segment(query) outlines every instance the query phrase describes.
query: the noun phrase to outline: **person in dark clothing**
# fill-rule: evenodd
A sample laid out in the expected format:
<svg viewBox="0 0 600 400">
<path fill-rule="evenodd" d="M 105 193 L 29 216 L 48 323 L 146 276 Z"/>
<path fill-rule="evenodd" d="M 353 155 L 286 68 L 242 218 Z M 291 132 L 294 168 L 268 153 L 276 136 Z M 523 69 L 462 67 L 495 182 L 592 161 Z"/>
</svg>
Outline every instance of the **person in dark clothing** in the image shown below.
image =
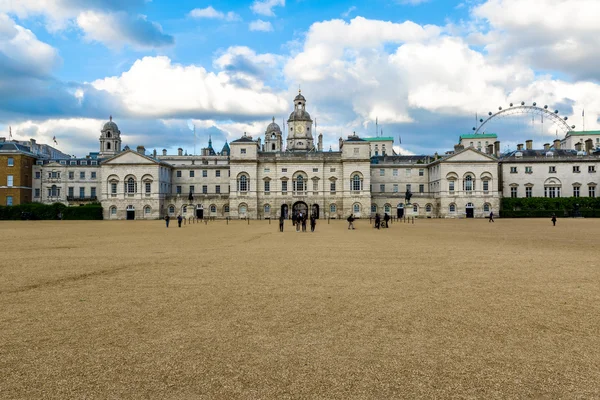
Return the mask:
<svg viewBox="0 0 600 400">
<path fill-rule="evenodd" d="M 166 228 L 170 227 L 169 226 L 170 217 L 167 214 L 164 218 L 166 224 Z"/>
<path fill-rule="evenodd" d="M 557 219 L 555 214 L 554 213 L 551 220 L 553 224 L 554 227 L 556 224 Z"/>
<path fill-rule="evenodd" d="M 353 222 L 355 219 L 353 215 L 354 214 L 350 214 L 350 215 L 347 219 L 347 220 L 349 224 L 348 228 L 350 231 L 350 229 L 354 230 L 355 229 L 353 223 Z"/>
<path fill-rule="evenodd" d="M 306 230 L 307 218 L 308 218 L 306 214 L 304 214 L 301 219 L 302 228 L 302 232 L 306 232 Z"/>
<path fill-rule="evenodd" d="M 182 222 L 183 219 L 181 215 L 178 215 L 177 219 L 178 223 L 178 226 L 180 229 Z"/>
<path fill-rule="evenodd" d="M 291 217 L 293 226 L 296 226 L 297 218 L 297 214 L 294 212 L 293 212 Z"/>
<path fill-rule="evenodd" d="M 310 222 L 311 232 L 314 232 L 316 225 L 316 217 L 313 213 L 310 218 Z"/>
<path fill-rule="evenodd" d="M 295 215 L 295 220 L 296 232 L 300 232 L 300 226 L 301 222 L 300 222 L 302 218 L 302 213 L 300 213 Z"/>
<path fill-rule="evenodd" d="M 285 217 L 282 213 L 279 219 L 279 228 L 280 232 L 283 232 L 284 228 L 284 225 Z"/>
<path fill-rule="evenodd" d="M 489 220 L 489 222 L 495 222 L 493 216 L 494 218 L 494 215 L 492 211 L 490 211 Z"/>
<path fill-rule="evenodd" d="M 385 224 L 385 228 L 389 228 L 388 223 L 389 219 L 390 221 L 390 216 L 386 213 L 385 212 L 384 218 Z"/>
<path fill-rule="evenodd" d="M 381 221 L 380 215 L 377 213 L 376 212 L 375 219 L 375 227 L 376 229 L 380 229 Z"/>
</svg>

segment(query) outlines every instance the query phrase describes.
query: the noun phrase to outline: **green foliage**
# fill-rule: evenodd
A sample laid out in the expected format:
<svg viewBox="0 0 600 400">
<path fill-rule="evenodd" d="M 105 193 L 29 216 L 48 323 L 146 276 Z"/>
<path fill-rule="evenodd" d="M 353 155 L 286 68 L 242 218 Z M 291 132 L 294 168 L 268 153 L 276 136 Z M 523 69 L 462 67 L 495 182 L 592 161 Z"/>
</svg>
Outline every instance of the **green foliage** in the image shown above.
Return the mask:
<svg viewBox="0 0 600 400">
<path fill-rule="evenodd" d="M 28 213 L 28 219 L 43 220 L 57 220 L 59 215 L 62 214 L 63 219 L 78 220 L 95 220 L 102 219 L 102 208 L 100 204 L 91 204 L 83 206 L 78 206 L 68 207 L 61 203 L 56 203 L 49 205 L 38 203 L 29 203 L 25 204 L 12 206 L 0 206 L 0 220 L 21 220 L 23 213 Z"/>
<path fill-rule="evenodd" d="M 529 198 L 505 198 L 501 200 L 501 216 L 507 218 L 550 218 L 554 214 L 559 217 L 567 217 L 574 216 L 575 204 L 579 205 L 579 210 L 582 217 L 600 217 L 600 198 L 580 197 L 551 198 L 537 197 Z"/>
</svg>

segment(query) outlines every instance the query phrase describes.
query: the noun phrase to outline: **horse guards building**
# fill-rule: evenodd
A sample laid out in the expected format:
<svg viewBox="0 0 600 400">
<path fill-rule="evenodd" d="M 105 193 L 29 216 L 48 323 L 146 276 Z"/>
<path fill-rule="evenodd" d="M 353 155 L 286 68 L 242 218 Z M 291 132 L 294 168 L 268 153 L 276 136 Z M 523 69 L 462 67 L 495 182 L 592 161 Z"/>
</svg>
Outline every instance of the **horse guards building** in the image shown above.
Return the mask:
<svg viewBox="0 0 600 400">
<path fill-rule="evenodd" d="M 339 140 L 338 151 L 323 150 L 323 137 L 319 133 L 315 144 L 312 118 L 306 110 L 306 98 L 300 93 L 294 98 L 294 109 L 288 120 L 288 133 L 285 143 L 281 127 L 273 121 L 267 127 L 263 138 L 254 139 L 247 135 L 224 145 L 220 152 L 214 151 L 211 140 L 200 155 L 168 154 L 166 150 L 149 154 L 143 146 L 122 149 L 121 132 L 111 117 L 101 130 L 99 151 L 82 158 L 75 158 L 33 140 L 23 142 L 0 139 L 0 201 L 4 206 L 31 201 L 45 203 L 61 202 L 70 205 L 101 202 L 105 219 L 158 219 L 166 216 L 233 218 L 278 218 L 282 213 L 287 217 L 298 211 L 315 213 L 319 218 L 344 218 L 350 214 L 363 218 L 376 214 L 441 218 L 486 217 L 492 211 L 498 215 L 501 197 L 596 197 L 600 164 L 600 132 L 569 132 L 565 138 L 536 151 L 531 140 L 517 146 L 517 151 L 500 154 L 500 144 L 495 134 L 462 135 L 453 150 L 441 155 L 397 155 L 393 150 L 393 137 L 361 138 L 355 134 Z M 407 192 L 413 194 L 407 203 Z"/>
</svg>

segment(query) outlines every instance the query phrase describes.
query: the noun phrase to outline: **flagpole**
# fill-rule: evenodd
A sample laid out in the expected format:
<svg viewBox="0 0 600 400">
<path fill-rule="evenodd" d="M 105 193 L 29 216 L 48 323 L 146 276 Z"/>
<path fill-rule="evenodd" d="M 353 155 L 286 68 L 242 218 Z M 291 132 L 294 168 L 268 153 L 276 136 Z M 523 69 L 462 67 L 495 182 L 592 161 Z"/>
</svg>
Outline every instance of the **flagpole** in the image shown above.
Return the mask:
<svg viewBox="0 0 600 400">
<path fill-rule="evenodd" d="M 585 130 L 585 122 L 584 111 L 585 111 L 583 108 L 582 113 L 582 128 L 584 132 Z"/>
<path fill-rule="evenodd" d="M 194 142 L 194 155 L 196 155 L 196 138 L 195 123 L 193 126 Z"/>
</svg>

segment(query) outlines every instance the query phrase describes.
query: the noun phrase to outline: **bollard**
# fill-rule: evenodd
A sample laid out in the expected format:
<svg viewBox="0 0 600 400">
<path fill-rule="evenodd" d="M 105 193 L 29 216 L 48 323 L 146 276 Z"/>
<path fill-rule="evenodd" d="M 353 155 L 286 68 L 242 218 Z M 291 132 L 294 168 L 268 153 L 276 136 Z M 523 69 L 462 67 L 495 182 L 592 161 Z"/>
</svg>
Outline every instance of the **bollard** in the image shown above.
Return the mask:
<svg viewBox="0 0 600 400">
<path fill-rule="evenodd" d="M 204 220 L 206 226 L 207 224 L 208 221 L 205 219 Z"/>
<path fill-rule="evenodd" d="M 328 225 L 330 222 L 330 218 L 328 216 Z"/>
<path fill-rule="evenodd" d="M 250 221 L 249 217 L 246 217 L 248 226 L 250 222 L 248 221 Z"/>
<path fill-rule="evenodd" d="M 229 219 L 229 217 L 226 217 L 226 225 L 228 225 Z"/>
<path fill-rule="evenodd" d="M 414 215 L 412 218 L 412 224 L 414 224 Z"/>
<path fill-rule="evenodd" d="M 271 223 L 271 219 L 269 217 L 269 226 Z"/>
</svg>

